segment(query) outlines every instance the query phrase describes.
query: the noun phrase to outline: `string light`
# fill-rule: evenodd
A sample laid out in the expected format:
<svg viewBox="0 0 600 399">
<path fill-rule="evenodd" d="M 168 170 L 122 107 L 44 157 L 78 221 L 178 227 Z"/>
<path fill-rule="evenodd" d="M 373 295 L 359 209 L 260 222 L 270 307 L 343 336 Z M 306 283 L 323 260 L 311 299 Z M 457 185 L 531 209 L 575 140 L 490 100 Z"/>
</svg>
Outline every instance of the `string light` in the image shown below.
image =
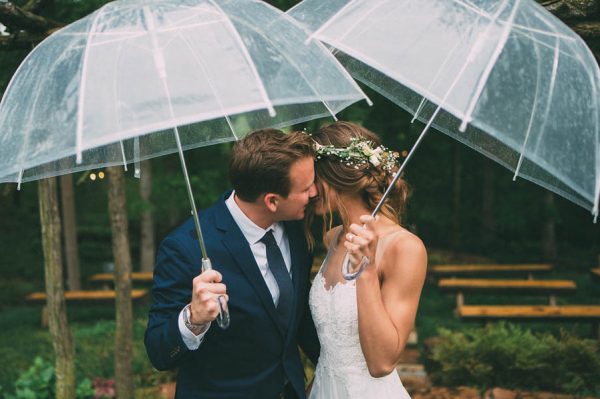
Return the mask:
<svg viewBox="0 0 600 399">
<path fill-rule="evenodd" d="M 98 174 L 98 178 L 101 179 L 103 179 L 105 176 L 104 172 L 102 171 L 101 170 Z"/>
<path fill-rule="evenodd" d="M 95 173 L 91 173 L 90 176 L 89 176 L 92 181 L 95 181 L 96 179 L 96 175 Z"/>
</svg>

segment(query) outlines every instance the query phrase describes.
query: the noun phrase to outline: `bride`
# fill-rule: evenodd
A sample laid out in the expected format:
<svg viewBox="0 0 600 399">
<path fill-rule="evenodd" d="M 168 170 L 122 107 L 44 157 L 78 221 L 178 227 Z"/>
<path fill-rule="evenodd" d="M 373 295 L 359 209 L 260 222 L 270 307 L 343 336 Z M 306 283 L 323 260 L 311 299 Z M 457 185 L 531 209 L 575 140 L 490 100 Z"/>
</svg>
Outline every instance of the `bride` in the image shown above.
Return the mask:
<svg viewBox="0 0 600 399">
<path fill-rule="evenodd" d="M 311 399 L 328 398 L 410 398 L 397 375 L 396 366 L 413 326 L 425 277 L 427 260 L 426 249 L 419 238 L 401 226 L 398 217 L 407 197 L 407 187 L 403 180 L 399 179 L 376 219 L 369 216 L 382 196 L 397 169 L 397 153 L 387 151 L 374 133 L 360 126 L 346 122 L 337 122 L 321 129 L 313 135 L 317 156 L 315 167 L 319 196 L 313 212 L 323 217 L 325 229 L 324 240 L 328 252 L 310 290 L 310 306 L 321 344 L 321 351 L 310 395 Z M 365 270 L 356 280 L 346 281 L 342 276 L 341 265 L 347 251 L 353 264 L 357 264 L 366 257 L 370 262 Z M 332 216 L 334 212 L 339 214 L 342 225 L 332 228 Z"/>
</svg>

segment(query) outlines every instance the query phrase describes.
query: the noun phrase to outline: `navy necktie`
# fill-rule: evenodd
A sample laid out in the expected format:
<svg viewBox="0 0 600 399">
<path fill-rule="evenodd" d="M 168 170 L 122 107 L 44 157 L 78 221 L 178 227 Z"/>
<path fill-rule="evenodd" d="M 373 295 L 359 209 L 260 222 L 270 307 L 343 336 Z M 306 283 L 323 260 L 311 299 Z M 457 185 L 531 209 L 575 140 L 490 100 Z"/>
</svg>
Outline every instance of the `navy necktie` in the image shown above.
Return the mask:
<svg viewBox="0 0 600 399">
<path fill-rule="evenodd" d="M 287 328 L 292 312 L 293 302 L 293 284 L 285 264 L 281 251 L 274 238 L 272 230 L 269 230 L 260 241 L 264 243 L 266 247 L 267 260 L 269 268 L 274 276 L 279 288 L 279 298 L 277 306 L 277 310 L 280 320 L 285 328 Z"/>
</svg>

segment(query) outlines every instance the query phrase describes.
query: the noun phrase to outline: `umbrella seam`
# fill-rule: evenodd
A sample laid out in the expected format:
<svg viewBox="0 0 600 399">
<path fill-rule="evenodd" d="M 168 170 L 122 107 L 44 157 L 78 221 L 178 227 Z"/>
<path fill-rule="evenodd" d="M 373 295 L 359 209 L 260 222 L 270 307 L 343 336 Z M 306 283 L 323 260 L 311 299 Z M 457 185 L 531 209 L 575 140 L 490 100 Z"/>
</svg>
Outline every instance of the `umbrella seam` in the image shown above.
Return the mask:
<svg viewBox="0 0 600 399">
<path fill-rule="evenodd" d="M 82 149 L 81 151 L 82 141 L 83 115 L 84 103 L 83 98 L 86 85 L 85 76 L 86 78 L 86 68 L 90 46 L 90 42 L 97 25 L 100 16 L 111 3 L 107 3 L 98 10 L 92 22 L 88 36 L 88 40 L 86 40 L 86 45 L 84 50 L 84 54 L 81 66 L 81 73 L 77 113 L 76 132 L 76 163 L 82 163 Z"/>
<path fill-rule="evenodd" d="M 246 46 L 236 29 L 231 19 L 216 2 L 212 0 L 208 0 L 215 8 L 219 10 L 221 14 L 226 20 L 227 24 L 239 45 L 251 69 L 258 84 L 258 88 L 261 93 L 269 111 L 270 116 L 275 116 L 275 111 L 272 103 L 267 92 L 263 82 L 259 75 L 253 60 L 251 56 L 248 51 Z"/>
</svg>

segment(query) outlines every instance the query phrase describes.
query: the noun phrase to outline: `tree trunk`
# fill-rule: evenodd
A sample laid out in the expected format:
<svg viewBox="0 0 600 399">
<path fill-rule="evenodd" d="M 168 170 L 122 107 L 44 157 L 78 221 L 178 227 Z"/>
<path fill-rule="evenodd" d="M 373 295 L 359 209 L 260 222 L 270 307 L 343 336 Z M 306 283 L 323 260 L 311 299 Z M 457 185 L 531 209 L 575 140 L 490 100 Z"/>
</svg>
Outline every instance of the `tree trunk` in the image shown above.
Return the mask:
<svg viewBox="0 0 600 399">
<path fill-rule="evenodd" d="M 141 215 L 141 223 L 140 228 L 141 232 L 140 243 L 140 270 L 146 272 L 150 272 L 154 270 L 155 247 L 154 226 L 153 211 L 151 207 L 152 179 L 152 173 L 151 162 L 147 160 L 141 162 L 140 191 L 140 195 L 144 204 L 144 209 Z"/>
<path fill-rule="evenodd" d="M 554 203 L 554 195 L 551 191 L 544 192 L 544 213 L 543 217 L 544 219 L 542 229 L 542 255 L 545 260 L 555 260 L 557 253 L 556 235 L 555 232 L 556 211 Z"/>
<path fill-rule="evenodd" d="M 115 266 L 114 276 L 116 295 L 116 320 L 115 343 L 115 378 L 116 396 L 120 399 L 133 399 L 134 395 L 132 364 L 133 319 L 132 314 L 131 291 L 131 275 L 132 265 L 129 245 L 124 176 L 121 167 L 108 167 L 109 185 L 108 198 L 110 219 L 112 234 L 112 243 Z"/>
<path fill-rule="evenodd" d="M 494 171 L 492 163 L 488 160 L 484 160 L 483 169 L 482 200 L 482 236 L 485 247 L 489 248 L 494 244 L 495 236 L 496 223 L 494 215 L 494 196 L 495 192 L 494 187 Z"/>
<path fill-rule="evenodd" d="M 38 181 L 39 206 L 45 270 L 45 282 L 47 298 L 47 311 L 49 328 L 55 354 L 56 398 L 65 399 L 75 399 L 75 386 L 76 386 L 73 342 L 71 332 L 68 325 L 64 295 L 61 247 L 61 231 L 56 178 L 50 178 Z"/>
<path fill-rule="evenodd" d="M 65 243 L 65 252 L 67 276 L 67 286 L 69 290 L 81 290 L 80 268 L 78 252 L 78 246 L 77 239 L 75 209 L 73 181 L 71 174 L 61 176 L 60 181 L 64 239 Z"/>
<path fill-rule="evenodd" d="M 452 191 L 453 195 L 452 200 L 453 207 L 452 214 L 452 237 L 451 242 L 453 250 L 458 250 L 461 242 L 460 237 L 460 219 L 461 197 L 461 175 L 462 171 L 461 150 L 462 143 L 454 143 L 453 148 L 453 186 Z"/>
</svg>

